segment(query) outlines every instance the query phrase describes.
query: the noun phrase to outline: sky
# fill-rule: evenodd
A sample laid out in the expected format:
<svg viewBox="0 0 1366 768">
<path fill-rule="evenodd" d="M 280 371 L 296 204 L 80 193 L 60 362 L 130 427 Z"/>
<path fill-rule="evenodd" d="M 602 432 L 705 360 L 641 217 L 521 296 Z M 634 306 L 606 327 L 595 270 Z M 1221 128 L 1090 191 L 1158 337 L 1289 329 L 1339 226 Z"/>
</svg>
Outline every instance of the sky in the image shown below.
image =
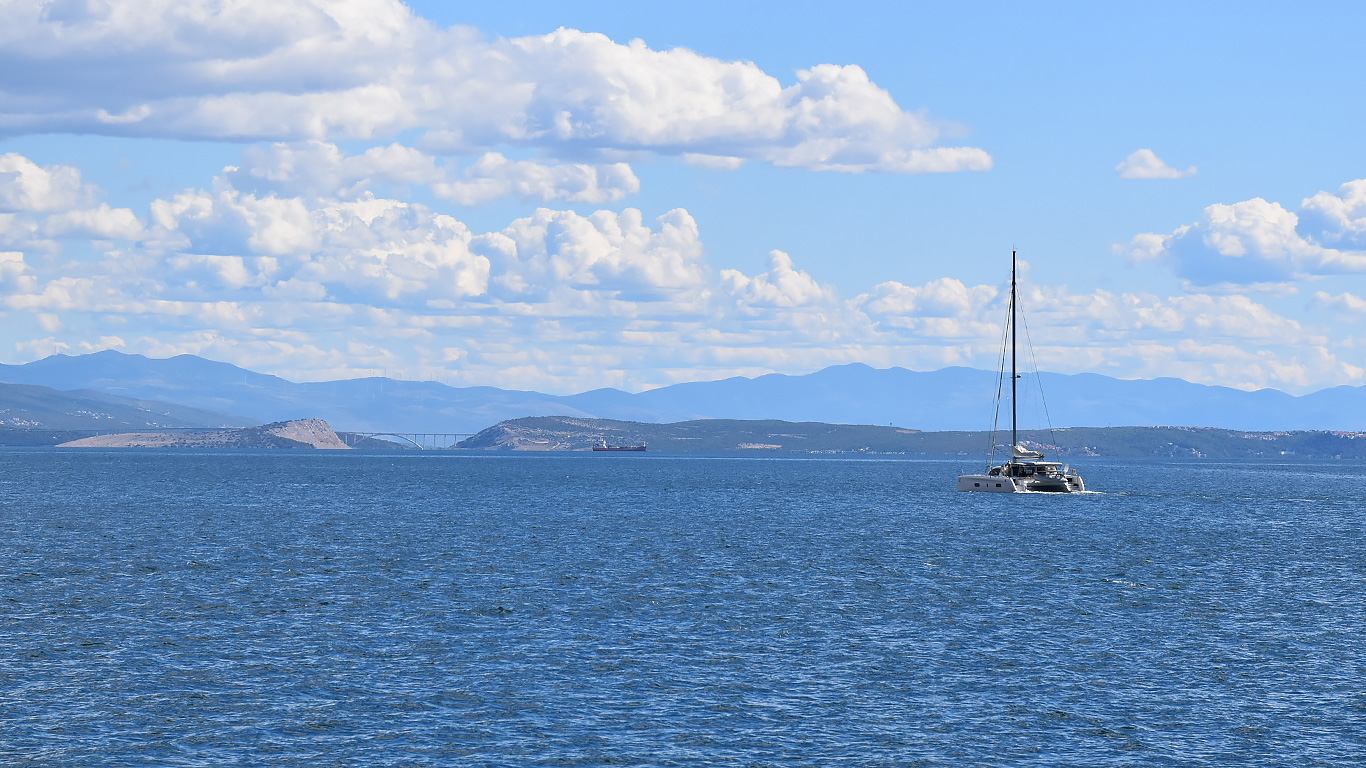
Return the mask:
<svg viewBox="0 0 1366 768">
<path fill-rule="evenodd" d="M 1357 36 L 1366 15 L 1360 4 L 1179 3 L 1112 4 L 700 3 L 407 3 L 390 0 L 194 2 L 0 1 L 0 361 L 112 349 L 161 357 L 189 352 L 300 380 L 377 375 L 566 393 L 608 386 L 636 391 L 682 381 L 810 370 L 847 362 L 928 370 L 954 365 L 995 368 L 1013 247 L 1022 259 L 1021 299 L 1040 369 L 1306 392 L 1366 380 L 1366 145 Z"/>
</svg>

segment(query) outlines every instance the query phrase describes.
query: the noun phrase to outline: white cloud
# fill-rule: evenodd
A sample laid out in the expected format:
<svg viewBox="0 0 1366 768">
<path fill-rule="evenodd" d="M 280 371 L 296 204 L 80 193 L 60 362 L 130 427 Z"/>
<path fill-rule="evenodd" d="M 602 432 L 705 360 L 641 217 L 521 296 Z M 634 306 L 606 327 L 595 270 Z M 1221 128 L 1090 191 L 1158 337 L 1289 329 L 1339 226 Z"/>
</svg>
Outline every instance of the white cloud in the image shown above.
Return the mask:
<svg viewBox="0 0 1366 768">
<path fill-rule="evenodd" d="M 544 202 L 608 203 L 639 191 L 639 182 L 629 165 L 620 162 L 592 164 L 514 160 L 494 152 L 485 153 L 462 169 L 452 162 L 444 162 L 420 150 L 398 144 L 370 148 L 362 153 L 349 156 L 332 143 L 313 141 L 292 143 L 279 143 L 246 149 L 241 165 L 225 169 L 224 176 L 236 189 L 261 194 L 273 193 L 319 197 L 359 198 L 379 184 L 430 188 L 437 197 L 468 206 L 508 196 Z"/>
<path fill-rule="evenodd" d="M 417 150 L 396 144 L 370 148 L 361 154 L 348 156 L 334 144 L 317 141 L 250 146 L 243 153 L 241 165 L 224 168 L 224 176 L 236 189 L 259 194 L 280 194 L 319 197 L 355 197 L 380 182 L 427 186 L 443 177 L 433 157 Z"/>
<path fill-rule="evenodd" d="M 166 261 L 176 278 L 184 281 L 189 287 L 205 289 L 209 291 L 234 290 L 261 285 L 268 277 L 257 268 L 257 263 L 241 256 L 229 256 L 187 253 L 174 255 Z"/>
<path fill-rule="evenodd" d="M 1361 250 L 1366 250 L 1366 179 L 1359 179 L 1342 184 L 1338 195 L 1327 192 L 1319 192 L 1301 202 L 1299 231 L 1315 242 L 1325 245 Z"/>
<path fill-rule="evenodd" d="M 102 336 L 97 338 L 73 343 L 52 338 L 33 339 L 16 344 L 16 350 L 34 359 L 57 354 L 86 354 L 111 349 L 122 349 L 126 347 L 126 342 L 118 336 Z"/>
<path fill-rule="evenodd" d="M 37 280 L 28 268 L 23 253 L 12 251 L 0 251 L 0 289 L 10 293 L 32 292 L 37 288 Z"/>
<path fill-rule="evenodd" d="M 406 303 L 449 302 L 462 298 L 486 293 L 489 260 L 470 251 L 471 233 L 463 223 L 413 203 L 368 197 L 347 201 L 330 200 L 311 203 L 301 198 L 255 197 L 220 183 L 213 192 L 189 190 L 168 200 L 153 201 L 152 208 L 165 249 L 166 278 L 195 291 L 237 291 L 252 289 L 277 300 L 334 297 L 350 302 Z"/>
<path fill-rule="evenodd" d="M 422 206 L 388 201 L 363 201 L 327 206 L 314 214 L 320 220 L 321 246 L 292 279 L 328 286 L 329 294 L 344 301 L 371 301 L 383 304 L 417 302 L 419 306 L 451 306 L 460 298 L 485 294 L 488 287 L 489 259 L 471 251 L 471 230 L 451 216 L 434 213 Z"/>
<path fill-rule="evenodd" d="M 799 372 L 848 361 L 923 368 L 950 365 L 995 366 L 1005 308 L 1002 287 L 928 275 L 919 283 L 883 282 L 848 298 L 779 251 L 770 252 L 768 269 L 752 275 L 708 263 L 697 221 L 683 208 L 650 217 L 635 209 L 585 213 L 544 208 L 497 228 L 477 230 L 457 218 L 404 199 L 376 196 L 324 171 L 325 186 L 305 184 L 297 166 L 344 155 L 311 144 L 278 174 L 230 172 L 210 185 L 153 201 L 147 225 L 95 205 L 49 214 L 20 214 L 67 238 L 33 259 L 19 249 L 0 254 L 0 305 L 11 314 L 29 314 L 27 328 L 42 327 L 51 338 L 24 343 L 79 349 L 113 327 L 139 351 L 193 351 L 301 377 L 369 374 L 367 367 L 409 368 L 452 383 L 536 386 L 563 392 L 606 384 L 635 387 L 742 373 Z M 1284 315 L 1270 304 L 1236 293 L 1189 291 L 1172 296 L 1102 289 L 1081 291 L 1026 281 L 1022 299 L 1041 367 L 1065 371 L 1093 370 L 1124 376 L 1176 375 L 1213 383 L 1301 388 L 1362 380 L 1363 351 L 1342 328 Z M 1152 235 L 1145 247 L 1158 259 L 1175 259 L 1185 237 L 1223 259 L 1267 260 L 1269 255 L 1309 247 L 1283 259 L 1293 270 L 1321 265 L 1323 248 L 1296 235 L 1296 215 L 1264 200 L 1212 208 L 1201 222 L 1167 236 Z M 1324 308 L 1359 312 L 1357 295 L 1319 293 L 1314 302 Z M 82 214 L 100 210 L 129 227 L 119 239 L 114 225 L 79 221 Z M 424 174 L 421 163 L 411 163 L 413 178 Z"/>
<path fill-rule="evenodd" d="M 151 203 L 152 220 L 166 232 L 180 236 L 179 250 L 204 254 L 240 254 L 246 252 L 274 256 L 299 255 L 316 249 L 319 240 L 308 207 L 298 198 L 282 198 L 274 195 L 260 196 L 240 192 L 228 185 L 219 183 L 213 191 L 189 190 L 169 199 L 158 199 Z"/>
<path fill-rule="evenodd" d="M 872 314 L 887 316 L 896 315 L 926 317 L 963 318 L 975 316 L 985 307 L 991 304 L 1000 293 L 994 286 L 981 285 L 969 287 L 955 278 L 938 278 L 920 286 L 909 286 L 896 281 L 890 281 L 879 284 L 860 299 Z"/>
<path fill-rule="evenodd" d="M 1351 313 L 1366 314 L 1366 297 L 1360 296 L 1350 292 L 1344 292 L 1340 294 L 1333 294 L 1323 291 L 1319 291 L 1314 294 L 1315 301 L 1320 305 Z"/>
<path fill-rule="evenodd" d="M 1197 169 L 1194 165 L 1189 166 L 1184 170 L 1171 167 L 1152 150 L 1147 148 L 1140 148 L 1129 155 L 1114 168 L 1123 179 L 1176 179 L 1188 177 L 1194 175 Z"/>
<path fill-rule="evenodd" d="M 770 269 L 752 277 L 733 269 L 722 270 L 719 275 L 722 285 L 743 304 L 752 307 L 797 307 L 830 300 L 834 295 L 832 290 L 820 285 L 809 273 L 795 269 L 790 255 L 780 250 L 774 250 L 769 253 Z"/>
<path fill-rule="evenodd" d="M 0 154 L 0 212 L 27 212 L 40 213 L 67 210 L 81 206 L 89 202 L 93 195 L 93 189 L 82 182 L 79 170 L 68 166 L 41 166 L 24 156 L 14 153 Z"/>
<path fill-rule="evenodd" d="M 486 153 L 465 170 L 462 177 L 436 183 L 432 187 L 437 196 L 460 204 L 471 205 L 507 196 L 515 196 L 525 200 L 556 201 L 598 204 L 616 201 L 639 191 L 639 181 L 628 164 L 622 163 L 592 165 L 579 163 L 547 164 L 522 160 L 510 160 L 499 153 Z"/>
<path fill-rule="evenodd" d="M 19 153 L 0 154 L 0 245 L 31 251 L 57 251 L 59 239 L 138 240 L 143 234 L 143 223 L 130 209 L 112 207 L 97 200 L 100 191 L 93 185 L 85 183 L 76 168 L 62 165 L 42 166 Z"/>
<path fill-rule="evenodd" d="M 655 51 L 639 40 L 619 44 L 603 35 L 565 28 L 544 35 L 488 40 L 467 28 L 438 29 L 393 0 L 355 0 L 331 4 L 315 0 L 260 0 L 227 4 L 151 0 L 134 4 L 71 3 L 49 8 L 11 3 L 0 10 L 0 130 L 12 133 L 64 131 L 200 139 L 376 140 L 409 131 L 423 131 L 428 146 L 463 152 L 507 146 L 540 147 L 556 152 L 618 151 L 761 160 L 779 165 L 848 172 L 872 170 L 914 173 L 988 169 L 992 158 L 979 148 L 938 146 L 939 127 L 919 112 L 904 109 L 859 67 L 821 64 L 796 72 L 796 81 L 786 85 L 751 62 L 724 61 L 681 48 Z"/>
<path fill-rule="evenodd" d="M 647 270 L 686 251 L 691 240 L 663 234 L 682 219 L 682 211 L 650 226 L 626 213 L 627 222 L 550 211 L 508 228 L 521 236 L 520 243 L 502 232 L 468 236 L 448 222 L 445 242 L 436 236 L 443 228 L 411 208 L 391 207 L 346 228 L 345 237 L 323 236 L 330 251 L 305 264 L 294 276 L 256 288 L 252 271 L 230 257 L 191 256 L 179 278 L 221 285 L 198 299 L 170 283 L 153 291 L 114 272 L 31 281 L 5 301 L 10 311 L 130 319 L 139 351 L 192 351 L 304 378 L 368 374 L 381 365 L 455 383 L 579 390 L 605 384 L 633 386 L 774 370 L 800 372 L 847 361 L 928 368 L 954 364 L 993 367 L 999 347 L 1004 306 L 1000 286 L 969 286 L 947 277 L 912 285 L 889 282 L 847 302 L 775 253 L 769 270 L 752 278 L 691 259 L 683 281 Z M 1175 375 L 1211 383 L 1298 388 L 1361 380 L 1361 368 L 1324 334 L 1244 296 L 1193 294 L 1164 297 L 1138 293 L 1081 292 L 1045 287 L 1026 290 L 1023 300 L 1040 366 L 1055 371 L 1093 370 L 1123 376 Z M 483 245 L 486 238 L 507 239 L 507 260 L 489 259 L 489 294 L 477 294 L 480 274 L 461 244 Z M 668 312 L 651 312 L 658 299 L 623 296 L 626 284 L 642 282 L 690 286 L 673 291 L 698 300 L 668 302 Z M 533 278 L 539 295 L 501 298 L 492 283 L 501 273 Z M 58 339 L 73 347 L 89 339 L 73 329 Z M 477 277 L 461 294 L 459 272 L 463 269 Z M 345 239 L 365 237 L 373 229 L 374 249 Z M 541 302 L 528 312 L 524 300 Z"/>
<path fill-rule="evenodd" d="M 98 207 L 66 211 L 48 216 L 43 223 L 43 230 L 46 235 L 54 237 L 83 237 L 97 239 L 136 240 L 143 235 L 143 224 L 129 208 L 113 208 L 103 202 Z"/>
<path fill-rule="evenodd" d="M 1329 248 L 1301 234 L 1300 216 L 1277 203 L 1255 198 L 1231 204 L 1214 204 L 1206 207 L 1201 221 L 1179 227 L 1168 234 L 1144 233 L 1134 237 L 1127 249 L 1134 261 L 1164 261 L 1190 282 L 1203 285 L 1275 283 L 1318 275 L 1366 272 L 1366 251 Z M 1350 243 L 1357 220 L 1350 218 L 1349 197 L 1335 198 L 1322 193 L 1305 201 L 1305 206 L 1313 206 L 1317 216 L 1316 236 L 1324 241 Z M 1336 206 L 1330 200 L 1337 200 L 1344 205 Z"/>
<path fill-rule="evenodd" d="M 685 152 L 681 156 L 685 163 L 696 166 L 724 170 L 734 170 L 740 168 L 744 163 L 744 158 L 732 156 Z"/>
<path fill-rule="evenodd" d="M 38 223 L 32 216 L 10 213 L 0 213 L 0 248 L 21 248 L 32 247 L 36 238 L 40 237 Z"/>
<path fill-rule="evenodd" d="M 493 260 L 493 281 L 498 296 L 511 300 L 538 300 L 557 288 L 603 291 L 632 300 L 646 302 L 678 297 L 681 292 L 702 289 L 706 278 L 699 232 L 695 220 L 686 210 L 677 209 L 661 214 L 650 228 L 639 210 L 629 208 L 619 213 L 600 210 L 586 217 L 572 211 L 541 210 L 513 222 L 502 231 L 480 238 L 479 249 Z"/>
</svg>

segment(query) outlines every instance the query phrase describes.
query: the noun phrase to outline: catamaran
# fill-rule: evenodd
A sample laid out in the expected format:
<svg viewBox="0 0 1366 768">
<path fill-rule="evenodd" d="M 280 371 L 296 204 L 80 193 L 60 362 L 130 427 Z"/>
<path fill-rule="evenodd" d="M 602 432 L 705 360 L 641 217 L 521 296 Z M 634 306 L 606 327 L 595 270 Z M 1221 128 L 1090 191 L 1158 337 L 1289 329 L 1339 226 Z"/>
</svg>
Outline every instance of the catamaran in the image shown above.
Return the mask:
<svg viewBox="0 0 1366 768">
<path fill-rule="evenodd" d="M 1010 493 L 1033 492 L 1055 492 L 1062 493 L 1085 492 L 1085 482 L 1077 470 L 1060 462 L 1045 461 L 1043 452 L 1026 448 L 1019 443 L 1018 432 L 1017 383 L 1017 346 L 1016 319 L 1019 311 L 1017 301 L 1016 253 L 1012 249 L 1012 264 L 1008 327 L 1010 340 L 1011 388 L 1011 444 L 1010 458 L 1000 465 L 992 466 L 996 447 L 995 423 L 992 430 L 986 470 L 980 474 L 964 474 L 957 477 L 957 490 L 964 491 Z M 999 373 L 1003 374 L 1004 359 Z"/>
</svg>

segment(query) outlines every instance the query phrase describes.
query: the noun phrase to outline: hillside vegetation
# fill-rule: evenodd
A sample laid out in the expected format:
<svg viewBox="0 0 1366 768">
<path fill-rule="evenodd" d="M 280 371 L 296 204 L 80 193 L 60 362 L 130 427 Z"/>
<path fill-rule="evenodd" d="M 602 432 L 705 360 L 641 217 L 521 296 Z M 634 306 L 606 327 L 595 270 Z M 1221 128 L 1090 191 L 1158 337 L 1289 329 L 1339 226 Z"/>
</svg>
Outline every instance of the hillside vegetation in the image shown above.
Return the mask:
<svg viewBox="0 0 1366 768">
<path fill-rule="evenodd" d="M 586 451 L 601 438 L 610 443 L 647 443 L 651 453 L 687 455 L 841 455 L 876 454 L 927 457 L 984 457 L 991 442 L 986 432 L 953 431 L 925 432 L 894 427 L 757 420 L 697 420 L 663 424 L 565 417 L 536 417 L 506 421 L 484 430 L 459 444 L 461 449 L 493 451 Z M 1207 428 L 1171 427 L 1110 427 L 1022 431 L 1020 442 L 1060 458 L 1084 456 L 1198 458 L 1265 458 L 1284 457 L 1366 459 L 1366 433 L 1307 431 L 1283 432 L 1256 432 Z M 1010 436 L 997 434 L 997 442 L 1003 444 Z"/>
</svg>

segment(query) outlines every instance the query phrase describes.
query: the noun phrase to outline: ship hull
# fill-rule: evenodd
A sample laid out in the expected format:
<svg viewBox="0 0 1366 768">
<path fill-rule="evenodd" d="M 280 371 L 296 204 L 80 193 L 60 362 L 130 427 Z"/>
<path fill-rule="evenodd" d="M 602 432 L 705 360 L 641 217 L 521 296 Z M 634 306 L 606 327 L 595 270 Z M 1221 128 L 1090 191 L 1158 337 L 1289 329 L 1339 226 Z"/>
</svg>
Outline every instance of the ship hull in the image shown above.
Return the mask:
<svg viewBox="0 0 1366 768">
<path fill-rule="evenodd" d="M 1064 477 L 1030 478 L 1012 478 L 1000 475 L 977 474 L 959 476 L 957 480 L 957 490 L 971 492 L 1012 493 L 1077 493 L 1086 491 L 1084 482 L 1079 475 Z"/>
<path fill-rule="evenodd" d="M 967 475 L 959 476 L 957 480 L 957 490 L 962 491 L 1002 493 L 1012 493 L 1023 492 L 1022 488 L 1018 487 L 1013 479 L 999 475 L 995 476 L 982 474 L 983 475 Z"/>
</svg>

